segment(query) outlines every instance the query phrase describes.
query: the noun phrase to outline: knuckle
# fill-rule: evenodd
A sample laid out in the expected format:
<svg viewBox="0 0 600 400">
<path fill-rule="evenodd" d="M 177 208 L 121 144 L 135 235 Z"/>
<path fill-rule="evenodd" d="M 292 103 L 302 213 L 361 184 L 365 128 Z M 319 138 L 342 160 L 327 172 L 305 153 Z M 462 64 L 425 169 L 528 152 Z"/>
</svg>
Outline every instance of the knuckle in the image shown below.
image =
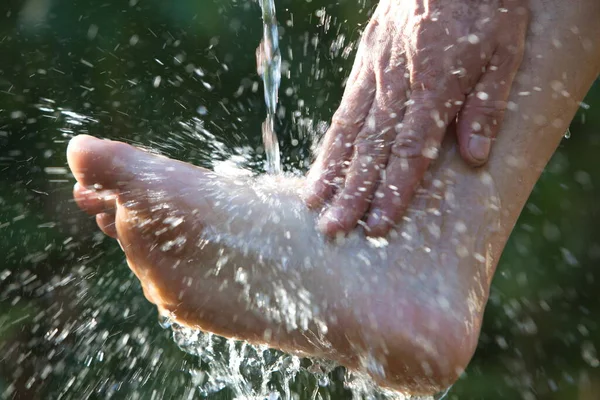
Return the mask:
<svg viewBox="0 0 600 400">
<path fill-rule="evenodd" d="M 344 209 L 344 215 L 343 219 L 348 220 L 355 222 L 361 215 L 364 211 L 365 206 L 366 202 L 366 193 L 359 192 L 356 188 L 352 188 L 346 187 L 340 194 L 336 202 L 336 206 Z"/>
<path fill-rule="evenodd" d="M 362 118 L 352 118 L 346 110 L 338 109 L 334 114 L 332 118 L 332 127 L 345 128 L 354 128 L 361 127 L 363 123 Z"/>
<path fill-rule="evenodd" d="M 507 45 L 503 55 L 498 65 L 499 68 L 505 67 L 511 72 L 519 67 L 522 61 L 524 53 L 525 48 L 523 43 L 518 42 L 513 44 Z"/>
<path fill-rule="evenodd" d="M 378 90 L 376 100 L 377 110 L 374 111 L 374 115 L 381 124 L 385 126 L 393 125 L 393 122 L 401 119 L 405 111 L 407 104 L 408 95 L 406 92 L 406 86 L 393 81 L 395 78 L 385 81 Z"/>
<path fill-rule="evenodd" d="M 353 136 L 345 129 L 341 126 L 332 123 L 328 128 L 325 138 L 319 143 L 314 144 L 311 150 L 316 153 L 316 157 L 313 169 L 317 168 L 317 166 L 322 169 L 329 168 L 333 162 L 340 159 L 346 155 L 346 149 L 347 143 L 353 141 Z"/>
<path fill-rule="evenodd" d="M 491 58 L 490 65 L 497 69 L 502 69 L 508 72 L 512 72 L 520 66 L 525 52 L 525 38 L 516 41 L 505 39 Z"/>
<path fill-rule="evenodd" d="M 440 141 L 433 138 L 418 134 L 415 131 L 408 132 L 398 135 L 392 147 L 392 154 L 402 159 L 421 158 L 432 159 L 436 159 L 439 154 Z M 405 170 L 409 170 L 409 165 L 405 165 Z"/>
<path fill-rule="evenodd" d="M 507 108 L 507 102 L 503 101 L 495 101 L 490 103 L 482 104 L 473 107 L 473 110 L 479 114 L 488 118 L 498 118 L 503 116 Z"/>
<path fill-rule="evenodd" d="M 367 25 L 361 36 L 360 44 L 359 45 L 361 48 L 368 47 L 373 44 L 377 36 L 378 29 L 380 24 L 378 19 L 375 15 Z"/>
<path fill-rule="evenodd" d="M 410 73 L 410 86 L 412 91 L 436 91 L 447 82 L 446 64 L 448 60 L 444 59 L 440 59 L 440 54 L 422 49 L 419 54 L 411 58 L 409 69 Z"/>
<path fill-rule="evenodd" d="M 363 214 L 365 206 L 371 193 L 370 189 L 372 188 L 372 185 L 357 185 L 353 187 L 346 189 L 346 194 L 349 198 L 349 212 L 350 214 L 358 216 L 358 214 Z"/>
<path fill-rule="evenodd" d="M 411 158 L 421 156 L 423 150 L 425 146 L 425 141 L 423 136 L 412 130 L 408 130 L 399 134 L 398 135 L 392 147 L 392 153 L 398 157 L 407 158 Z"/>
<path fill-rule="evenodd" d="M 387 210 L 386 214 L 390 217 L 395 219 L 395 214 L 398 213 L 398 209 L 403 205 L 403 198 L 400 193 L 398 187 L 390 184 L 388 192 L 389 194 L 384 210 Z"/>
<path fill-rule="evenodd" d="M 379 131 L 371 130 L 363 130 L 357 137 L 354 143 L 354 150 L 355 156 L 364 163 L 372 164 L 374 163 L 380 166 L 386 162 L 388 157 L 389 149 L 392 143 L 392 139 L 395 132 L 390 127 Z"/>
<path fill-rule="evenodd" d="M 440 77 L 440 71 L 434 68 L 433 68 L 423 66 L 412 73 L 411 82 L 411 91 L 416 92 L 424 92 L 435 91 L 439 88 L 441 80 Z"/>
<path fill-rule="evenodd" d="M 417 121 L 421 120 L 426 121 L 428 117 L 432 117 L 433 111 L 437 110 L 439 116 L 439 104 L 446 98 L 450 98 L 451 90 L 441 90 L 445 89 L 440 86 L 432 89 L 427 88 L 416 90 L 411 89 L 409 100 L 406 103 L 407 108 L 406 113 L 406 118 L 408 118 L 412 121 Z"/>
</svg>

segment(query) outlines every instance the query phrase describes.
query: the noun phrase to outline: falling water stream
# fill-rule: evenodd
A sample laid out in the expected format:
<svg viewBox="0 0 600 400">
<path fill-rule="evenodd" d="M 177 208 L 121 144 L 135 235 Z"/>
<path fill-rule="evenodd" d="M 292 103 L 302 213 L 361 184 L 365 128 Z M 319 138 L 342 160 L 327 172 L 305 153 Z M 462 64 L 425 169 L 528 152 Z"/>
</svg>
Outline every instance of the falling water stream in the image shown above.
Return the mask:
<svg viewBox="0 0 600 400">
<path fill-rule="evenodd" d="M 281 55 L 279 47 L 279 37 L 274 0 L 259 0 L 262 12 L 263 26 L 263 38 L 257 52 L 257 69 L 263 80 L 264 88 L 264 95 L 267 112 L 267 117 L 262 126 L 262 136 L 266 158 L 266 170 L 270 173 L 277 174 L 281 172 L 281 165 L 278 138 L 275 129 L 275 117 L 278 100 L 278 95 L 281 79 Z"/>
</svg>

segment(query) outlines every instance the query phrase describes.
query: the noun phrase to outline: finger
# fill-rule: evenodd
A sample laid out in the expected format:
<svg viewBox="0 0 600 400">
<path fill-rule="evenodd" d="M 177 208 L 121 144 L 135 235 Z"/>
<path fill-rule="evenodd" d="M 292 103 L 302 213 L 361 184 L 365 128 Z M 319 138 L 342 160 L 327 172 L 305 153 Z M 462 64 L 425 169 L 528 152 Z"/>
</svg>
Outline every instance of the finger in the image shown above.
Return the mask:
<svg viewBox="0 0 600 400">
<path fill-rule="evenodd" d="M 338 232 L 348 232 L 353 229 L 369 208 L 369 203 L 375 189 L 381 172 L 386 166 L 393 137 L 393 121 L 397 119 L 392 117 L 388 114 L 383 116 L 384 111 L 375 105 L 376 110 L 367 118 L 367 122 L 358 136 L 354 144 L 354 151 L 346 177 L 344 187 L 331 206 L 324 214 L 319 222 L 319 227 L 322 232 L 330 236 L 334 235 Z M 379 133 L 375 132 L 380 129 Z"/>
<path fill-rule="evenodd" d="M 387 165 L 372 202 L 367 221 L 367 234 L 371 236 L 385 236 L 389 231 L 400 219 L 412 199 L 415 190 L 426 171 L 431 161 L 437 157 L 439 147 L 448 125 L 455 117 L 457 109 L 454 101 L 448 101 L 449 96 L 443 96 L 425 91 L 417 91 L 412 93 L 411 104 L 406 112 L 403 124 L 398 130 Z"/>
<path fill-rule="evenodd" d="M 307 205 L 312 208 L 317 208 L 330 199 L 336 188 L 336 178 L 342 178 L 344 163 L 348 161 L 352 154 L 352 145 L 366 118 L 372 106 L 375 94 L 375 78 L 368 51 L 376 35 L 377 24 L 371 22 L 364 31 L 352 70 L 347 82 L 341 102 L 332 119 L 332 123 L 326 134 L 315 161 L 308 174 L 304 195 Z"/>
<path fill-rule="evenodd" d="M 461 155 L 466 162 L 474 166 L 481 166 L 488 160 L 493 140 L 497 135 L 504 117 L 511 88 L 522 58 L 522 53 L 514 54 L 505 49 L 497 52 L 493 55 L 486 71 L 475 86 L 474 91 L 469 94 L 459 114 L 457 124 L 457 136 Z"/>
<path fill-rule="evenodd" d="M 307 179 L 307 185 L 304 196 L 309 207 L 319 207 L 333 195 L 336 183 L 335 179 L 343 175 L 344 162 L 348 161 L 352 154 L 352 144 L 363 125 L 373 101 L 375 90 L 375 84 L 372 68 L 366 68 L 358 76 L 353 86 L 347 89 L 337 110 L 334 115 L 331 126 L 326 134 L 317 158 L 310 170 Z"/>
<path fill-rule="evenodd" d="M 391 147 L 396 135 L 395 126 L 403 119 L 406 100 L 407 82 L 403 75 L 404 67 L 398 66 L 393 69 L 378 68 L 377 79 L 378 83 L 376 96 L 371 111 L 363 128 L 358 135 L 354 144 L 354 152 L 346 176 L 344 187 L 330 208 L 322 217 L 319 224 L 322 231 L 330 236 L 340 232 L 346 233 L 355 228 L 359 220 L 362 219 L 368 209 L 381 173 L 386 167 Z M 390 64 L 388 58 L 385 64 Z"/>
</svg>

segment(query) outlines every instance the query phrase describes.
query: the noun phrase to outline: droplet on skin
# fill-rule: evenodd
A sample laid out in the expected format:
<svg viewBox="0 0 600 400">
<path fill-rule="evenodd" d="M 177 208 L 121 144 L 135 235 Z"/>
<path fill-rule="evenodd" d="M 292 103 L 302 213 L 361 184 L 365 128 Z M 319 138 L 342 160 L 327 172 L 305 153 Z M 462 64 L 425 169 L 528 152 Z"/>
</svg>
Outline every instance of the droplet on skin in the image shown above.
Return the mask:
<svg viewBox="0 0 600 400">
<path fill-rule="evenodd" d="M 469 34 L 467 38 L 468 42 L 471 44 L 478 44 L 480 41 L 479 37 L 477 35 L 473 34 Z"/>
<path fill-rule="evenodd" d="M 430 147 L 425 147 L 422 152 L 423 157 L 433 160 L 437 158 L 439 154 L 438 148 L 436 147 L 428 146 Z"/>
<path fill-rule="evenodd" d="M 173 228 L 176 227 L 182 223 L 183 223 L 184 219 L 183 217 L 166 217 L 163 221 L 164 224 L 169 225 Z"/>
<path fill-rule="evenodd" d="M 454 228 L 456 232 L 460 233 L 464 233 L 467 231 L 467 227 L 465 223 L 461 221 L 457 221 L 459 222 L 456 222 Z"/>
<path fill-rule="evenodd" d="M 468 256 L 469 254 L 469 252 L 467 248 L 463 245 L 460 245 L 456 246 L 456 253 L 460 258 L 464 258 Z"/>
<path fill-rule="evenodd" d="M 442 309 L 443 310 L 449 310 L 450 308 L 450 303 L 446 297 L 440 296 L 437 299 L 438 306 L 439 305 Z"/>
<path fill-rule="evenodd" d="M 547 123 L 547 119 L 544 115 L 538 114 L 539 115 L 535 115 L 533 119 L 535 124 L 539 126 L 542 126 L 546 124 Z"/>
<path fill-rule="evenodd" d="M 160 250 L 164 252 L 168 251 L 175 247 L 181 248 L 186 242 L 188 240 L 183 236 L 179 236 L 173 240 L 167 241 L 160 247 Z"/>
<path fill-rule="evenodd" d="M 168 230 L 168 228 L 164 227 L 166 228 L 163 228 L 159 230 L 154 232 L 155 237 L 156 236 L 159 236 L 167 232 Z"/>
<path fill-rule="evenodd" d="M 556 80 L 555 80 L 551 82 L 550 85 L 553 90 L 557 92 L 562 92 L 560 91 L 564 90 L 564 86 L 563 82 Z"/>
<path fill-rule="evenodd" d="M 510 155 L 509 155 L 505 157 L 505 161 L 508 166 L 513 168 L 517 168 L 523 166 L 523 161 L 519 159 L 514 156 Z"/>
<path fill-rule="evenodd" d="M 489 97 L 488 93 L 479 91 L 476 95 L 479 99 L 484 101 L 489 99 Z"/>
<path fill-rule="evenodd" d="M 466 69 L 462 67 L 452 71 L 451 70 L 451 74 L 456 75 L 460 77 L 462 77 L 466 76 Z"/>
<path fill-rule="evenodd" d="M 481 253 L 474 253 L 473 256 L 475 259 L 477 261 L 481 263 L 485 263 L 486 259 Z"/>
</svg>

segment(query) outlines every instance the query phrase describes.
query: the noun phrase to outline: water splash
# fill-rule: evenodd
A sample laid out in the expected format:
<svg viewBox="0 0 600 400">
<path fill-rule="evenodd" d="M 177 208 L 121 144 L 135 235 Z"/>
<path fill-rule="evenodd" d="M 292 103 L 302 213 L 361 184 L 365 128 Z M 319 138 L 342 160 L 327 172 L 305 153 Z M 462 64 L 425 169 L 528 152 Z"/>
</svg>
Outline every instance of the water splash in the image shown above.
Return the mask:
<svg viewBox="0 0 600 400">
<path fill-rule="evenodd" d="M 337 372 L 343 373 L 344 386 L 353 399 L 378 400 L 442 400 L 447 392 L 432 396 L 411 396 L 380 388 L 365 374 L 345 370 L 332 361 L 315 359 L 302 358 L 263 346 L 255 346 L 246 342 L 228 339 L 209 333 L 196 330 L 173 323 L 171 327 L 174 341 L 185 352 L 199 358 L 198 366 L 190 368 L 186 371 L 193 376 L 199 394 L 204 397 L 230 390 L 234 399 L 266 399 L 271 400 L 312 399 L 323 398 L 320 393 L 333 383 L 331 376 Z M 166 327 L 161 317 L 161 326 Z"/>
<path fill-rule="evenodd" d="M 267 117 L 262 126 L 262 135 L 266 158 L 266 168 L 267 172 L 275 174 L 281 173 L 281 166 L 279 146 L 277 135 L 274 128 L 275 116 L 278 100 L 278 95 L 281 79 L 281 55 L 279 47 L 279 37 L 274 0 L 259 0 L 262 11 L 263 27 L 263 38 L 257 52 L 257 68 L 259 75 L 263 78 L 265 100 L 267 111 Z"/>
<path fill-rule="evenodd" d="M 191 378 L 193 385 L 190 389 L 195 395 L 204 398 L 219 398 L 225 391 L 233 394 L 230 398 L 239 399 L 298 400 L 330 398 L 327 393 L 341 381 L 352 399 L 428 400 L 439 399 L 443 397 L 413 397 L 381 388 L 365 374 L 347 370 L 331 361 L 318 359 L 302 358 L 263 346 L 258 346 L 181 326 L 175 322 L 175 314 L 161 313 L 158 318 L 159 326 L 171 330 L 175 342 L 183 351 L 196 357 L 196 361 L 183 367 Z M 212 161 L 214 169 L 229 176 L 251 176 L 254 156 L 249 148 L 228 149 L 218 138 L 205 129 L 203 121 L 195 117 L 187 122 L 180 121 L 178 134 L 206 143 L 206 159 Z M 302 288 L 297 289 L 298 297 L 280 287 L 274 298 L 280 307 L 265 307 L 260 310 L 289 329 L 307 329 L 309 320 L 321 327 L 322 334 L 327 326 L 313 313 L 314 305 L 308 294 L 303 294 Z M 133 353 L 135 342 L 144 347 L 152 340 L 149 332 L 138 330 L 131 334 L 124 334 L 116 343 L 114 348 L 106 346 L 100 347 L 96 356 L 90 356 L 91 349 L 85 352 L 84 360 L 86 368 L 82 369 L 82 377 L 91 368 L 114 359 L 126 349 Z M 65 119 L 65 125 L 78 131 L 70 130 L 66 138 L 86 130 L 86 124 L 98 122 L 90 117 L 54 106 L 47 100 L 40 107 L 43 112 L 56 113 Z M 90 337 L 99 337 L 103 342 L 110 334 L 108 330 L 99 332 L 96 318 L 86 318 L 77 330 L 87 332 Z M 81 386 L 84 380 L 79 378 L 68 381 L 61 391 L 65 398 L 73 398 L 82 391 Z M 47 338 L 62 342 L 71 333 L 52 330 Z M 182 223 L 181 217 L 169 216 L 163 221 L 166 226 L 174 227 Z M 117 383 L 106 384 L 101 390 L 109 396 L 120 388 Z M 163 348 L 158 348 L 152 351 L 153 365 L 161 363 Z M 100 297 L 90 296 L 98 305 L 111 306 L 110 302 Z M 64 174 L 66 170 L 48 167 L 46 174 Z M 181 239 L 166 242 L 167 247 L 176 246 Z M 8 278 L 9 271 L 0 271 L 0 280 Z M 237 246 L 223 243 L 224 248 Z M 239 282 L 248 280 L 238 275 Z M 225 241 L 226 237 L 221 236 L 220 240 Z M 219 242 L 213 237 L 212 242 Z"/>
</svg>

